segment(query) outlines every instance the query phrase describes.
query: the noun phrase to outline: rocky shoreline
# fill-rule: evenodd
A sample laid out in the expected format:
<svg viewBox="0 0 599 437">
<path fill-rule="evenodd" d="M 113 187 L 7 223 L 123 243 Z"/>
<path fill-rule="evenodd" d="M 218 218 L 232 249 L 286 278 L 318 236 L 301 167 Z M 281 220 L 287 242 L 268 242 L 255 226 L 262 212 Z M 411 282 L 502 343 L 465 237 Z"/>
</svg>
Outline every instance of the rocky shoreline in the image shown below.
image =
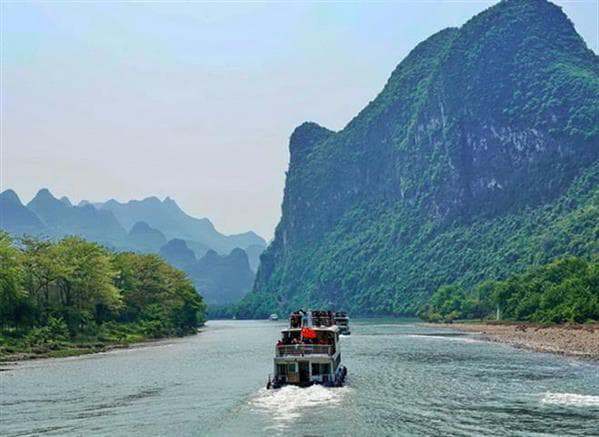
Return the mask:
<svg viewBox="0 0 599 437">
<path fill-rule="evenodd" d="M 460 331 L 479 334 L 482 339 L 540 352 L 545 352 L 590 359 L 599 361 L 599 324 L 571 325 L 559 325 L 547 326 L 527 324 L 479 323 L 454 323 L 450 324 L 426 324 L 431 326 L 455 329 Z"/>
</svg>

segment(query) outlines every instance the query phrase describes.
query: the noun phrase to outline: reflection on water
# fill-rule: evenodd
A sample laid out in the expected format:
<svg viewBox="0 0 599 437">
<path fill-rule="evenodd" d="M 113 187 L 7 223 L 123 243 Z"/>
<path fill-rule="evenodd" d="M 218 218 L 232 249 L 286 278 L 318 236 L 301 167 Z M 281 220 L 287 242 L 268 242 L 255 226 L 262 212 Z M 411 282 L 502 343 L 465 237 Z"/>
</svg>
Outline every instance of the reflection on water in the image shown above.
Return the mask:
<svg viewBox="0 0 599 437">
<path fill-rule="evenodd" d="M 289 386 L 279 390 L 265 390 L 268 374 L 272 372 L 272 357 L 275 342 L 284 322 L 214 321 L 200 335 L 166 342 L 159 345 L 81 357 L 23 363 L 0 373 L 0 435 L 227 435 L 508 435 L 599 435 L 599 366 L 593 363 L 518 350 L 503 345 L 481 341 L 474 335 L 459 335 L 452 331 L 386 319 L 352 321 L 352 335 L 342 338 L 343 361 L 349 370 L 347 386 L 339 389 L 316 386 L 304 389 Z"/>
</svg>

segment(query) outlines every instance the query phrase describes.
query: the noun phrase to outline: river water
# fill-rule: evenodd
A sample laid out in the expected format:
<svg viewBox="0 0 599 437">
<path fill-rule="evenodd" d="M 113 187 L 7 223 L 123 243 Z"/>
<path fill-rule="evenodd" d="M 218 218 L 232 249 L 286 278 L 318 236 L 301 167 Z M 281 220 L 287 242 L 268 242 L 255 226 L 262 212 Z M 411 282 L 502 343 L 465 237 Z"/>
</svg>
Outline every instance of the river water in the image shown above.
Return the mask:
<svg viewBox="0 0 599 437">
<path fill-rule="evenodd" d="M 275 342 L 285 323 L 261 321 L 211 321 L 199 335 L 148 346 L 81 357 L 25 362 L 0 373 L 0 436 L 39 435 L 222 436 L 283 435 L 287 436 L 476 435 L 599 435 L 599 364 L 514 349 L 508 346 L 480 341 L 475 335 L 458 335 L 450 330 L 423 327 L 406 321 L 376 320 L 352 321 L 352 336 L 342 337 L 342 361 L 349 369 L 347 385 L 342 388 L 311 387 L 306 389 L 291 387 L 269 391 L 264 388 L 272 363 Z"/>
</svg>

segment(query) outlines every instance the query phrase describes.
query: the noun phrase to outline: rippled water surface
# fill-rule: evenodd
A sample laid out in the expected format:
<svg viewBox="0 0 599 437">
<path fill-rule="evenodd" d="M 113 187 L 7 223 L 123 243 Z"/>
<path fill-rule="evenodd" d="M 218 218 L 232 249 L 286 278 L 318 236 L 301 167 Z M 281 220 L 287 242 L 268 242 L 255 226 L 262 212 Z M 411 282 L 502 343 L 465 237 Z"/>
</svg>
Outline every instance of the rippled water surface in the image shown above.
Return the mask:
<svg viewBox="0 0 599 437">
<path fill-rule="evenodd" d="M 212 321 L 200 335 L 157 345 L 83 357 L 27 362 L 0 373 L 0 435 L 173 435 L 327 435 L 599 435 L 599 364 L 513 349 L 507 346 L 479 341 L 475 335 L 457 335 L 449 330 L 428 328 L 397 320 L 365 320 L 352 322 L 352 335 L 341 339 L 343 360 L 349 371 L 347 387 L 335 389 L 316 386 L 306 389 L 291 387 L 270 391 L 264 389 L 267 376 L 271 371 L 274 344 L 284 323 L 260 321 Z"/>
</svg>

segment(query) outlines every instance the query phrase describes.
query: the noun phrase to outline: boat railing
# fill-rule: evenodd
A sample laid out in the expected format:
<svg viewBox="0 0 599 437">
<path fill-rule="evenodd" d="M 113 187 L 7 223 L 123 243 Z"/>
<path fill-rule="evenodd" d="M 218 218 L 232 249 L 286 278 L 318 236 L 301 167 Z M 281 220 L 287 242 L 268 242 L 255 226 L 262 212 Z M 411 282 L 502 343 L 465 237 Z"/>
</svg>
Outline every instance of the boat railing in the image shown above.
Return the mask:
<svg viewBox="0 0 599 437">
<path fill-rule="evenodd" d="M 286 356 L 291 355 L 296 356 L 311 355 L 315 354 L 332 355 L 333 351 L 332 346 L 328 345 L 321 345 L 299 344 L 295 344 L 293 345 L 277 345 L 276 350 L 277 356 Z"/>
</svg>

